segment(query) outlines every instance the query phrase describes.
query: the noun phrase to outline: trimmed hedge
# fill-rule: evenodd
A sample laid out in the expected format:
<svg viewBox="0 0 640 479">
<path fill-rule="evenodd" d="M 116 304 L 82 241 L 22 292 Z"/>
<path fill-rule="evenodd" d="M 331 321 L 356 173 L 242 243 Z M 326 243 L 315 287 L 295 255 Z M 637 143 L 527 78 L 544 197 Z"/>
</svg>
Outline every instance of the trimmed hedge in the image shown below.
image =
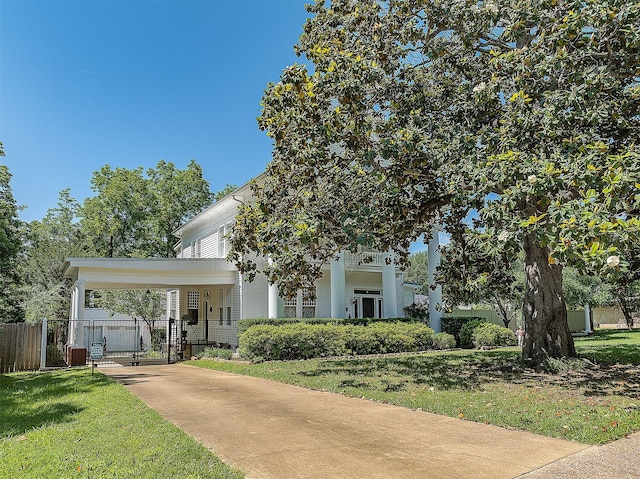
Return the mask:
<svg viewBox="0 0 640 479">
<path fill-rule="evenodd" d="M 475 347 L 481 349 L 487 347 L 510 346 L 517 344 L 517 339 L 515 333 L 510 329 L 491 323 L 483 323 L 476 327 L 473 332 L 473 343 Z"/>
<path fill-rule="evenodd" d="M 456 341 L 454 336 L 450 334 L 445 332 L 437 333 L 433 336 L 433 349 L 440 350 L 456 348 Z"/>
<path fill-rule="evenodd" d="M 403 322 L 407 323 L 422 322 L 422 320 L 417 318 L 408 318 L 403 317 L 399 318 L 311 318 L 259 318 L 241 319 L 238 323 L 238 333 L 241 334 L 249 328 L 258 325 L 268 325 L 279 326 L 302 323 L 307 324 L 348 324 L 364 326 L 378 322 Z"/>
<path fill-rule="evenodd" d="M 478 318 L 472 320 L 465 323 L 460 330 L 459 339 L 460 347 L 466 349 L 474 349 L 473 336 L 475 329 L 480 325 L 488 322 L 483 318 Z"/>
<path fill-rule="evenodd" d="M 402 352 L 413 352 L 432 348 L 434 331 L 421 322 L 374 322 L 368 326 L 360 326 L 349 324 L 309 324 L 300 322 L 292 324 L 277 325 L 261 324 L 252 326 L 239 335 L 239 352 L 242 357 L 254 360 L 287 360 L 334 356 L 376 354 Z"/>
<path fill-rule="evenodd" d="M 471 316 L 467 317 L 455 316 L 441 318 L 441 327 L 442 331 L 453 335 L 456 341 L 456 345 L 461 348 L 460 335 L 460 331 L 465 324 L 470 321 L 477 320 L 484 320 L 484 318 L 480 317 Z"/>
</svg>

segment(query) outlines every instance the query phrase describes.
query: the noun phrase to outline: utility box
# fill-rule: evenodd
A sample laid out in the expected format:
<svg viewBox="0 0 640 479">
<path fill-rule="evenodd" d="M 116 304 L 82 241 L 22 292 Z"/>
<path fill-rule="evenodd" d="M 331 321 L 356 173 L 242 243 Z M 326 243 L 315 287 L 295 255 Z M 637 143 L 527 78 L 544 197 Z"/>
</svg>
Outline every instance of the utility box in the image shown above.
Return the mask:
<svg viewBox="0 0 640 479">
<path fill-rule="evenodd" d="M 81 366 L 86 365 L 86 356 L 87 352 L 86 348 L 74 348 L 68 345 L 67 349 L 67 353 L 66 362 L 68 366 Z"/>
</svg>

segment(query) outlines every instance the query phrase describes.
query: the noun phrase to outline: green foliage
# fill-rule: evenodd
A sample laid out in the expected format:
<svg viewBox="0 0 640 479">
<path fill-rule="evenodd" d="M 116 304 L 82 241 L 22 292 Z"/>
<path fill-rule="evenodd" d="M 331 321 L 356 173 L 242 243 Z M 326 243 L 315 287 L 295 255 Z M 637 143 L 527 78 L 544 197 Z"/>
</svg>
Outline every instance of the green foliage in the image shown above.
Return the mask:
<svg viewBox="0 0 640 479">
<path fill-rule="evenodd" d="M 428 270 L 428 251 L 421 251 L 419 252 L 413 253 L 408 257 L 409 263 L 404 272 L 404 277 L 405 281 L 421 284 L 422 285 L 418 292 L 419 294 L 428 295 L 429 291 Z"/>
<path fill-rule="evenodd" d="M 231 360 L 233 356 L 233 352 L 231 349 L 225 348 L 212 347 L 208 347 L 204 349 L 204 350 L 201 356 L 203 358 L 218 358 L 227 360 Z"/>
<path fill-rule="evenodd" d="M 419 318 L 403 317 L 397 318 L 254 318 L 242 319 L 238 321 L 238 332 L 239 334 L 245 331 L 249 328 L 255 325 L 272 325 L 277 326 L 302 323 L 309 324 L 347 324 L 364 326 L 378 322 L 422 322 Z"/>
<path fill-rule="evenodd" d="M 261 325 L 269 325 L 278 326 L 301 323 L 316 324 L 322 324 L 333 323 L 337 320 L 329 318 L 249 318 L 247 319 L 242 319 L 238 321 L 238 334 L 242 333 L 252 326 Z"/>
<path fill-rule="evenodd" d="M 70 194 L 69 189 L 64 189 L 59 194 L 57 206 L 48 210 L 44 218 L 40 221 L 34 220 L 28 226 L 26 256 L 22 264 L 22 270 L 29 283 L 24 290 L 24 301 L 27 321 L 40 322 L 44 318 L 62 320 L 68 319 L 70 310 L 71 282 L 63 277 L 65 258 L 85 256 L 88 250 L 78 222 L 79 204 Z"/>
<path fill-rule="evenodd" d="M 156 322 L 163 318 L 166 311 L 166 295 L 164 291 L 160 290 L 100 290 L 96 300 L 97 305 L 105 309 L 110 316 L 120 314 L 143 321 L 147 326 L 152 342 L 152 346 L 159 347 L 162 341 L 163 329 L 156 328 Z"/>
<path fill-rule="evenodd" d="M 456 341 L 456 345 L 460 348 L 460 332 L 462 328 L 466 323 L 470 321 L 474 321 L 483 320 L 484 318 L 472 316 L 449 316 L 441 318 L 441 327 L 442 331 L 453 335 Z"/>
<path fill-rule="evenodd" d="M 542 369 L 547 372 L 555 374 L 561 373 L 565 373 L 569 371 L 579 371 L 584 369 L 585 365 L 584 361 L 580 359 L 576 358 L 548 358 L 542 365 Z"/>
<path fill-rule="evenodd" d="M 480 349 L 503 346 L 512 346 L 517 344 L 517 339 L 513 331 L 507 328 L 491 323 L 480 323 L 473 329 L 472 338 L 473 345 L 477 348 Z"/>
<path fill-rule="evenodd" d="M 415 318 L 428 323 L 429 321 L 429 311 L 428 304 L 421 302 L 414 302 L 404 308 L 404 311 L 407 316 L 411 318 Z"/>
<path fill-rule="evenodd" d="M 470 349 L 474 347 L 473 336 L 475 329 L 480 325 L 488 323 L 484 318 L 478 318 L 465 322 L 460 329 L 459 336 L 459 346 L 465 349 Z"/>
<path fill-rule="evenodd" d="M 574 265 L 582 271 L 614 277 L 629 270 L 631 246 L 640 243 L 640 95 L 637 67 L 640 62 L 640 15 L 637 3 L 603 0 L 548 2 L 464 2 L 403 0 L 398 2 L 339 0 L 307 6 L 311 16 L 295 49 L 314 65 L 286 67 L 278 82 L 267 85 L 258 124 L 274 142 L 273 158 L 265 174 L 254 183 L 255 203 L 242 206 L 231 244 L 240 269 L 250 280 L 259 268 L 287 294 L 309 285 L 322 273 L 319 265 L 332 259 L 342 250 L 366 244 L 380 251 L 394 250 L 399 264 L 407 264 L 408 244 L 440 223 L 454 241 L 465 240 L 464 225 L 474 229 L 472 250 L 490 253 L 503 251 L 511 258 L 524 249 L 526 270 L 524 315 L 529 334 L 523 353 L 534 362 L 575 354 L 562 299 L 561 266 Z M 245 256 L 252 251 L 273 260 L 265 267 Z"/>
<path fill-rule="evenodd" d="M 254 360 L 281 360 L 304 359 L 352 354 L 356 355 L 390 353 L 423 350 L 432 348 L 433 330 L 424 324 L 416 322 L 410 323 L 398 322 L 394 323 L 376 322 L 366 326 L 331 324 L 307 324 L 303 323 L 285 324 L 279 326 L 271 325 L 253 325 L 239 335 L 239 352 L 241 356 Z"/>
<path fill-rule="evenodd" d="M 23 282 L 18 266 L 19 257 L 23 247 L 22 244 L 23 224 L 18 217 L 19 208 L 14 199 L 10 183 L 12 176 L 7 166 L 0 164 L 0 322 L 11 321 L 24 321 L 24 310 L 20 300 L 20 292 Z M 0 141 L 0 157 L 4 157 L 4 149 Z"/>
<path fill-rule="evenodd" d="M 202 168 L 192 159 L 185 170 L 178 170 L 173 163 L 160 161 L 154 169 L 148 169 L 145 176 L 142 166 L 134 169 L 118 168 L 114 170 L 107 164 L 95 172 L 91 181 L 92 189 L 97 195 L 86 199 L 82 207 L 82 228 L 93 246 L 93 255 L 108 257 L 175 257 L 173 247 L 175 243 L 174 231 L 186 221 L 211 204 L 213 197 L 209 190 L 209 185 L 202 176 Z"/>
<path fill-rule="evenodd" d="M 433 337 L 433 349 L 438 350 L 451 349 L 456 347 L 456 340 L 454 336 L 448 333 L 444 332 L 439 332 L 441 333 L 436 333 Z"/>
</svg>

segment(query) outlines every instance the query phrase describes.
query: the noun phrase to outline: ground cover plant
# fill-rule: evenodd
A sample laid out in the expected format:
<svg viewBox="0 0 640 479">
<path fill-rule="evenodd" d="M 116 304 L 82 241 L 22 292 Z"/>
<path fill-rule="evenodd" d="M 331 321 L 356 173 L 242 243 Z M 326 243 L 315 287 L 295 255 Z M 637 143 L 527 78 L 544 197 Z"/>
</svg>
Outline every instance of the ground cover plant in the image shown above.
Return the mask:
<svg viewBox="0 0 640 479">
<path fill-rule="evenodd" d="M 622 437 L 640 429 L 640 332 L 602 331 L 591 338 L 577 339 L 576 344 L 581 358 L 569 360 L 550 360 L 538 371 L 524 366 L 518 348 L 508 348 L 485 351 L 455 351 L 340 359 L 266 362 L 255 364 L 200 360 L 189 364 L 237 373 L 261 377 L 287 383 L 385 402 L 424 411 L 577 441 L 588 444 L 602 444 Z"/>
<path fill-rule="evenodd" d="M 157 414 L 132 395 L 121 385 L 101 374 L 92 375 L 88 369 L 49 372 L 15 373 L 0 377 L 0 477 L 40 478 L 173 478 L 242 478 L 244 474 L 228 467 L 201 445 Z"/>
</svg>

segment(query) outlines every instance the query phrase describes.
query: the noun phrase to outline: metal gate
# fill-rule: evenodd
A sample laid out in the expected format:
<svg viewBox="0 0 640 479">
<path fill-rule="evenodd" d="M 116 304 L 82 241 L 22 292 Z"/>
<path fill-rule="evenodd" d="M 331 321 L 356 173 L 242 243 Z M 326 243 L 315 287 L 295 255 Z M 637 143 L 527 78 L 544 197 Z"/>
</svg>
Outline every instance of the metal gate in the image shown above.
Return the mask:
<svg viewBox="0 0 640 479">
<path fill-rule="evenodd" d="M 138 319 L 127 320 L 106 318 L 101 319 L 66 321 L 49 325 L 47 348 L 47 366 L 54 366 L 61 362 L 71 366 L 86 364 L 121 364 L 125 366 L 159 364 L 173 362 L 178 358 L 176 324 L 172 321 L 157 321 L 150 323 Z M 71 347 L 66 345 L 71 342 L 76 343 Z M 97 349 L 101 349 L 101 354 L 97 354 Z M 92 348 L 94 353 L 92 359 Z"/>
</svg>

